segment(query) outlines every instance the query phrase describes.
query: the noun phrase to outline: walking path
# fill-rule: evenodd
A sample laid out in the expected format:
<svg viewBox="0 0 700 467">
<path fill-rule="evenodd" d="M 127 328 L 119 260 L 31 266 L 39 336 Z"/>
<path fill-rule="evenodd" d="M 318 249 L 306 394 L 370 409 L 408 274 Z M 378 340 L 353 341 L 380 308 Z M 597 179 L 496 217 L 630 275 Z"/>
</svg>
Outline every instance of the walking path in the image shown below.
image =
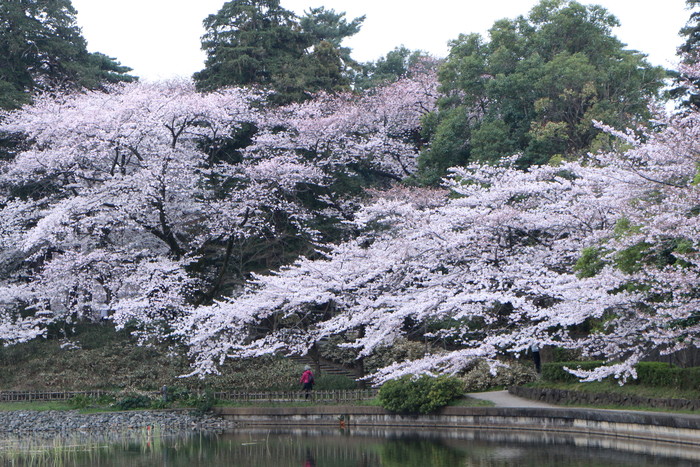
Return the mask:
<svg viewBox="0 0 700 467">
<path fill-rule="evenodd" d="M 555 408 L 558 406 L 537 401 L 526 399 L 512 395 L 506 390 L 498 391 L 472 393 L 468 393 L 467 396 L 477 399 L 485 400 L 493 402 L 496 407 L 527 408 Z"/>
</svg>

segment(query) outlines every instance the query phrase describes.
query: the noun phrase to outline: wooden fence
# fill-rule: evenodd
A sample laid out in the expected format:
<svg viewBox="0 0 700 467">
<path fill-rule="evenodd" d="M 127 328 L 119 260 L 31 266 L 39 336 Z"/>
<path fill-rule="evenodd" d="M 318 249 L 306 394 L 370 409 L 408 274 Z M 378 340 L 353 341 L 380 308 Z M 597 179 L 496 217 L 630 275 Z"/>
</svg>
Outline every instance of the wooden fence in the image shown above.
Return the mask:
<svg viewBox="0 0 700 467">
<path fill-rule="evenodd" d="M 62 401 L 69 400 L 77 396 L 81 396 L 97 398 L 108 395 L 113 395 L 114 393 L 106 391 L 97 390 L 98 391 L 12 391 L 0 391 L 0 402 L 12 402 L 51 401 Z"/>
<path fill-rule="evenodd" d="M 97 398 L 104 396 L 118 396 L 119 394 L 115 392 L 96 390 L 98 391 L 0 391 L 0 402 L 62 401 L 66 401 L 78 396 Z M 213 392 L 213 397 L 218 400 L 236 402 L 285 402 L 304 401 L 306 397 L 306 392 L 297 390 L 293 391 L 261 392 L 235 391 Z M 358 389 L 354 390 L 327 390 L 311 391 L 309 398 L 316 402 L 338 403 L 362 401 L 374 398 L 377 394 L 377 389 Z M 158 391 L 148 393 L 152 398 L 157 399 L 162 397 L 163 393 Z"/>
<path fill-rule="evenodd" d="M 302 390 L 294 391 L 260 392 L 238 391 L 217 392 L 213 393 L 214 398 L 224 401 L 239 402 L 289 402 L 302 401 L 306 400 L 306 393 Z M 354 390 L 314 390 L 310 392 L 309 398 L 316 402 L 342 403 L 347 402 L 354 402 L 372 399 L 377 395 L 378 389 L 356 389 Z"/>
</svg>

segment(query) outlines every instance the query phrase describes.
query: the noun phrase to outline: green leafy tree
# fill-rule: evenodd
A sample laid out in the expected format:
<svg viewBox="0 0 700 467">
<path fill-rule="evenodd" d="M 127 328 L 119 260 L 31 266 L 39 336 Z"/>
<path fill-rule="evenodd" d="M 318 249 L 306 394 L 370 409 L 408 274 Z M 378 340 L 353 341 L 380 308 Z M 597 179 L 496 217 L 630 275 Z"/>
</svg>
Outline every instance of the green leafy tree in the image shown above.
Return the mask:
<svg viewBox="0 0 700 467">
<path fill-rule="evenodd" d="M 452 42 L 449 55 L 439 74 L 442 95 L 437 114 L 431 117 L 431 147 L 421 155 L 419 180 L 426 184 L 438 183 L 449 166 L 474 161 L 495 162 L 508 155 L 521 152 L 523 166 L 546 163 L 553 159 L 573 159 L 581 156 L 600 144 L 601 132 L 592 125 L 594 119 L 616 127 L 635 126 L 649 118 L 648 105 L 657 98 L 666 74 L 663 69 L 651 66 L 642 54 L 629 50 L 610 32 L 620 22 L 600 6 L 586 6 L 571 0 L 543 0 L 531 10 L 529 16 L 498 20 L 489 31 L 488 41 L 478 34 L 461 35 Z"/>
<path fill-rule="evenodd" d="M 100 53 L 88 53 L 86 43 L 76 22 L 76 11 L 69 0 L 7 0 L 0 3 L 0 106 L 6 109 L 15 108 L 30 101 L 32 94 L 59 88 L 98 88 L 103 82 L 132 81 L 135 77 L 128 75 L 130 68 L 121 65 L 112 58 Z"/>
<path fill-rule="evenodd" d="M 217 14 L 211 15 L 204 21 L 206 32 L 202 39 L 202 48 L 208 53 L 204 69 L 193 74 L 199 90 L 209 91 L 227 86 L 261 85 L 276 91 L 271 100 L 280 104 L 303 100 L 319 90 L 340 90 L 348 87 L 347 68 L 354 63 L 350 57 L 350 50 L 341 46 L 342 39 L 359 31 L 364 16 L 347 22 L 342 14 L 322 7 L 312 9 L 301 19 L 281 6 L 279 0 L 233 0 L 224 4 Z"/>
<path fill-rule="evenodd" d="M 338 54 L 344 62 L 350 66 L 355 66 L 356 62 L 350 57 L 351 49 L 347 47 L 342 47 L 342 42 L 345 38 L 353 36 L 359 32 L 366 17 L 364 15 L 356 18 L 349 22 L 345 18 L 345 13 L 337 13 L 333 10 L 327 10 L 322 6 L 317 8 L 310 8 L 300 20 L 300 26 L 310 42 L 314 44 L 329 43 L 338 50 Z"/>
<path fill-rule="evenodd" d="M 700 0 L 686 0 L 687 8 L 692 11 L 685 26 L 680 30 L 680 34 L 685 40 L 678 49 L 678 53 L 686 64 L 692 63 L 700 51 Z M 677 99 L 683 107 L 696 109 L 700 108 L 700 95 L 687 84 L 691 84 L 696 87 L 700 84 L 700 80 L 696 79 L 689 79 L 684 73 L 676 73 L 675 78 L 676 86 L 670 92 L 671 98 Z"/>
<path fill-rule="evenodd" d="M 698 51 L 698 47 L 700 44 L 700 11 L 697 10 L 700 6 L 700 0 L 686 0 L 687 8 L 691 10 L 690 16 L 685 26 L 681 29 L 680 33 L 685 39 L 684 43 L 679 48 L 679 53 L 686 55 L 691 54 Z"/>
<path fill-rule="evenodd" d="M 274 77 L 292 57 L 298 58 L 302 55 L 305 45 L 305 40 L 293 13 L 281 7 L 278 0 L 236 0 L 225 3 L 216 14 L 208 16 L 204 21 L 206 32 L 202 39 L 202 48 L 208 54 L 204 70 L 193 74 L 199 88 L 205 90 L 210 90 L 230 85 L 271 84 Z"/>
<path fill-rule="evenodd" d="M 422 59 L 427 57 L 427 54 L 418 50 L 411 50 L 403 46 L 399 46 L 374 62 L 368 62 L 363 64 L 353 78 L 353 85 L 355 89 L 362 90 L 367 89 L 398 80 L 409 75 L 410 70 L 416 66 Z"/>
</svg>

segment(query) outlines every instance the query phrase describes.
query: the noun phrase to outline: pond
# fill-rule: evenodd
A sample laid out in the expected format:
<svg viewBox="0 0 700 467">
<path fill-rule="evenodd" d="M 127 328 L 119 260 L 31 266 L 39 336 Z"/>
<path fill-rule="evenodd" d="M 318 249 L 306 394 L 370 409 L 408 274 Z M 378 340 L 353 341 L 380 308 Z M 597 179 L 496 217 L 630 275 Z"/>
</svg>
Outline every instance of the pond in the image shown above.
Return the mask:
<svg viewBox="0 0 700 467">
<path fill-rule="evenodd" d="M 405 431 L 372 429 L 364 430 L 299 430 L 242 430 L 217 434 L 213 433 L 185 434 L 173 436 L 150 432 L 130 432 L 126 434 L 95 437 L 88 434 L 76 434 L 64 437 L 12 437 L 0 439 L 0 462 L 7 465 L 55 466 L 145 466 L 196 467 L 202 466 L 291 467 L 349 467 L 394 466 L 398 467 L 455 466 L 644 466 L 688 466 L 700 464 L 700 447 L 617 438 L 560 435 L 535 431 L 521 432 L 513 430 Z"/>
</svg>

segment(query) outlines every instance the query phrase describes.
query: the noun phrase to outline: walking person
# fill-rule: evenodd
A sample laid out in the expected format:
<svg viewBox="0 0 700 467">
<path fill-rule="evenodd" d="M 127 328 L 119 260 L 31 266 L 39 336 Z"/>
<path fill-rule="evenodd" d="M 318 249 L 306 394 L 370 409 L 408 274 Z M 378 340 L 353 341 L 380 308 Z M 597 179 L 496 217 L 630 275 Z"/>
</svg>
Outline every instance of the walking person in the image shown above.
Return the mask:
<svg viewBox="0 0 700 467">
<path fill-rule="evenodd" d="M 309 399 L 313 388 L 314 381 L 314 377 L 310 367 L 311 366 L 307 365 L 304 367 L 304 371 L 300 379 L 300 383 L 303 385 L 303 389 L 305 392 L 305 399 Z"/>
<path fill-rule="evenodd" d="M 533 343 L 530 348 L 532 356 L 536 371 L 539 375 L 541 372 L 541 363 L 540 350 L 538 344 L 534 343 Z"/>
</svg>

